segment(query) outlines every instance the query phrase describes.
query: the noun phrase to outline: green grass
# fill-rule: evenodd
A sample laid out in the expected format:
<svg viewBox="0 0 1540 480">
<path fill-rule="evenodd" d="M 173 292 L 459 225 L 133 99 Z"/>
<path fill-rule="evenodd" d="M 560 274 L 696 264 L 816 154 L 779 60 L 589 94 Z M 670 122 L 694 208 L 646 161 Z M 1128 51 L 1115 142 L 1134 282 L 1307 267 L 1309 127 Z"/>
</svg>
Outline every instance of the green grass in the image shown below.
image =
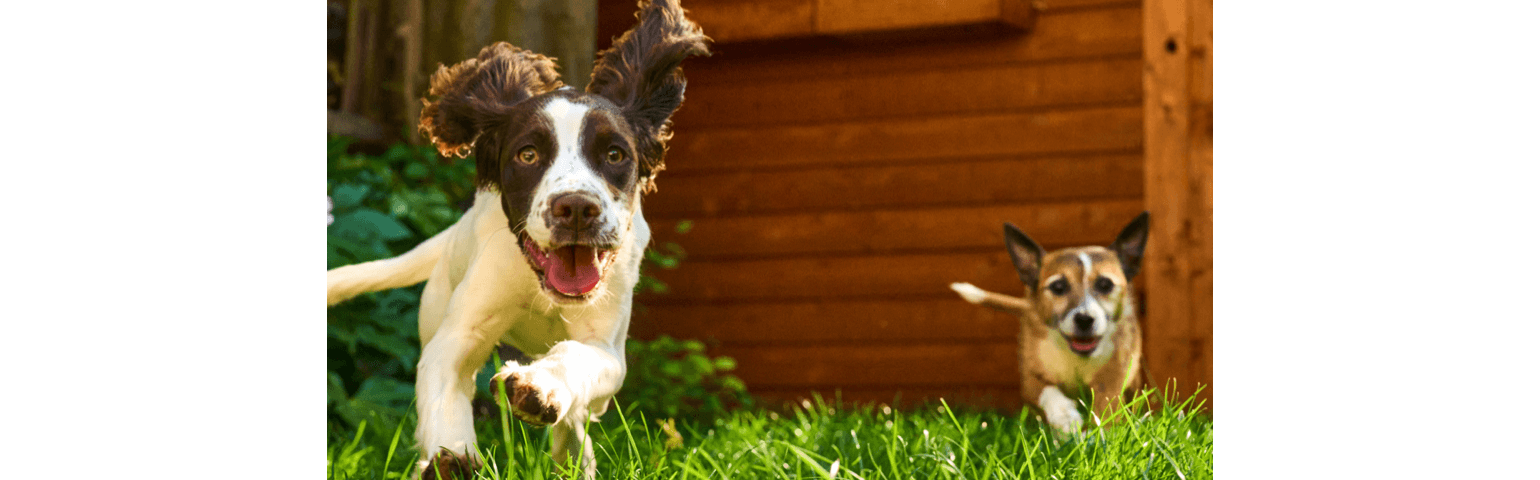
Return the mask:
<svg viewBox="0 0 1540 480">
<path fill-rule="evenodd" d="M 1199 414 L 1192 398 L 1178 404 L 1150 389 L 1111 419 L 1090 420 L 1086 432 L 1073 438 L 1055 435 L 1027 408 L 1013 414 L 959 409 L 940 403 L 901 412 L 881 405 L 849 406 L 817 399 L 779 411 L 758 409 L 737 412 L 704 424 L 679 424 L 676 428 L 635 414 L 634 408 L 610 412 L 590 426 L 600 478 L 621 479 L 1028 479 L 1063 479 L 1212 478 L 1213 424 L 1207 415 Z M 332 432 L 328 442 L 328 479 L 407 479 L 418 456 L 412 447 L 413 420 L 409 418 L 391 428 L 363 427 L 351 433 Z M 479 474 L 486 479 L 548 479 L 559 469 L 548 456 L 549 429 L 530 427 L 503 415 L 503 422 L 479 422 L 479 446 L 488 462 Z M 1144 399 L 1154 399 L 1170 406 L 1152 410 Z"/>
</svg>

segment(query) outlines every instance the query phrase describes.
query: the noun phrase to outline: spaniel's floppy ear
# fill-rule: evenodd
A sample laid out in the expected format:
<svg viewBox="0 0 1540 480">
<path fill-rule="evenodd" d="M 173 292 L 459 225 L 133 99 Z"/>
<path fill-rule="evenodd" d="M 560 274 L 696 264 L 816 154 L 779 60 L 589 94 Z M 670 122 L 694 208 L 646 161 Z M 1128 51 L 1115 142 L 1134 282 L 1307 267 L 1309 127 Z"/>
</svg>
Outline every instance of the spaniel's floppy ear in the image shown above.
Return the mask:
<svg viewBox="0 0 1540 480">
<path fill-rule="evenodd" d="M 452 66 L 440 66 L 430 81 L 429 96 L 437 99 L 424 98 L 418 129 L 435 144 L 442 155 L 464 157 L 469 154 L 477 138 L 488 125 L 504 117 L 513 105 L 533 96 L 560 88 L 562 84 L 553 58 L 523 50 L 504 41 L 483 48 L 476 58 L 469 59 Z"/>
<path fill-rule="evenodd" d="M 671 136 L 669 118 L 683 101 L 686 81 L 678 66 L 687 57 L 693 55 L 710 55 L 707 44 L 710 40 L 693 21 L 687 19 L 677 0 L 643 0 L 639 3 L 638 24 L 615 40 L 612 47 L 600 53 L 586 91 L 607 98 L 619 106 L 639 141 L 639 181 L 644 191 L 651 191 L 654 176 L 662 170 L 667 141 Z"/>
</svg>

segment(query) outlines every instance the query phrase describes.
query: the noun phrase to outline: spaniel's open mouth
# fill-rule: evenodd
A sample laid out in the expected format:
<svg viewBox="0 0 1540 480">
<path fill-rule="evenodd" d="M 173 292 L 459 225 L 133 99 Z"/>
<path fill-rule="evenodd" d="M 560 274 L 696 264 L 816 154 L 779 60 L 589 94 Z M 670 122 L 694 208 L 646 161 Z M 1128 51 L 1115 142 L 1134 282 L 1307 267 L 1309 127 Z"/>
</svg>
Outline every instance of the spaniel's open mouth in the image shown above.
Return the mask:
<svg viewBox="0 0 1540 480">
<path fill-rule="evenodd" d="M 555 246 L 549 249 L 543 249 L 532 239 L 521 233 L 520 237 L 526 259 L 539 278 L 543 288 L 562 297 L 578 300 L 587 299 L 596 289 L 607 273 L 614 257 L 614 249 L 598 246 L 575 244 Z"/>
<path fill-rule="evenodd" d="M 1101 339 L 1100 337 L 1078 337 L 1065 335 L 1065 338 L 1071 350 L 1080 355 L 1088 355 L 1096 349 Z"/>
</svg>

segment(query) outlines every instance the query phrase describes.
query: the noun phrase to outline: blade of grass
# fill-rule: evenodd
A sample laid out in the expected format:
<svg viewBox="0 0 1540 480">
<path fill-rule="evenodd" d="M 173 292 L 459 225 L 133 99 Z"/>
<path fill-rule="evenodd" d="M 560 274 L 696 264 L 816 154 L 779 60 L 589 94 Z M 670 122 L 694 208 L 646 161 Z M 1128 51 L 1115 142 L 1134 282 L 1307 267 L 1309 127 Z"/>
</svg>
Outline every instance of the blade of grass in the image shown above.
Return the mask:
<svg viewBox="0 0 1540 480">
<path fill-rule="evenodd" d="M 381 470 L 381 479 L 386 480 L 389 466 L 397 447 L 401 432 L 405 423 L 404 419 L 398 423 L 398 425 L 395 431 L 386 455 L 384 466 Z"/>
<path fill-rule="evenodd" d="M 640 460 L 640 454 L 637 448 L 635 439 L 632 433 L 632 425 L 628 420 L 625 414 L 624 409 L 619 406 L 617 401 L 617 407 L 616 409 L 625 432 L 633 462 Z"/>
<path fill-rule="evenodd" d="M 961 451 L 957 460 L 960 475 L 966 477 L 966 468 L 969 464 L 967 458 L 969 454 L 970 444 L 970 437 L 968 433 L 957 419 L 949 405 L 944 398 L 940 398 L 939 400 L 947 416 L 958 431 L 961 437 Z"/>
<path fill-rule="evenodd" d="M 813 459 L 813 456 L 817 456 L 827 462 L 831 462 L 827 458 L 787 442 L 780 440 L 775 440 L 787 448 L 807 465 L 825 479 L 832 480 L 834 477 L 832 473 L 833 467 L 821 465 Z M 836 461 L 830 463 L 836 463 Z"/>
</svg>

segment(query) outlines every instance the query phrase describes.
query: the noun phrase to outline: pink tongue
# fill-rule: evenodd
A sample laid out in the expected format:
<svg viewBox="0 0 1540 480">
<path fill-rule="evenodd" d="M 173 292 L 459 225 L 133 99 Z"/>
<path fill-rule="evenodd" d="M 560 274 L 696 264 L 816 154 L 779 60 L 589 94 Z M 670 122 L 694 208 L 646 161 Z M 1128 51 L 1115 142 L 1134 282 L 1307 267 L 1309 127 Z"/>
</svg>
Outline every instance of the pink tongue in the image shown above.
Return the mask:
<svg viewBox="0 0 1540 480">
<path fill-rule="evenodd" d="M 595 261 L 595 253 L 593 248 L 585 246 L 567 246 L 553 250 L 546 266 L 546 279 L 549 286 L 562 293 L 570 295 L 582 295 L 592 291 L 600 280 L 600 273 Z"/>
</svg>

